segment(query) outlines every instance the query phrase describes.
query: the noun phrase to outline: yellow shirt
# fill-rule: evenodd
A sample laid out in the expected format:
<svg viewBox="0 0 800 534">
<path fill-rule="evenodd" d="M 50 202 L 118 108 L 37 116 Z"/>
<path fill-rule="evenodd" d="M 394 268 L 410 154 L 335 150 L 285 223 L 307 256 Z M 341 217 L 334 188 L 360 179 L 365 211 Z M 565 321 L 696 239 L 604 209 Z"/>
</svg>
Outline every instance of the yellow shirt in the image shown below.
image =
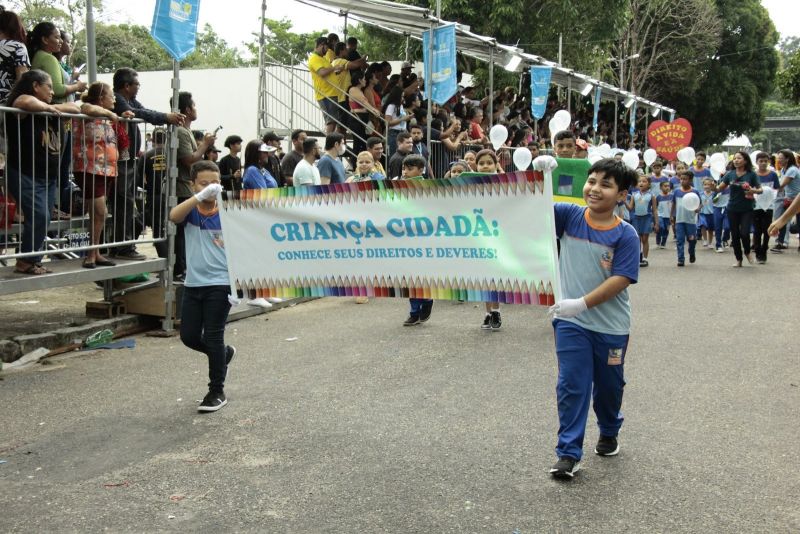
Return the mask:
<svg viewBox="0 0 800 534">
<path fill-rule="evenodd" d="M 328 48 L 326 52 L 325 57 L 328 61 L 331 65 L 336 58 L 336 56 L 334 51 L 332 48 Z"/>
<path fill-rule="evenodd" d="M 313 85 L 315 92 L 315 97 L 318 101 L 324 98 L 338 98 L 338 93 L 335 87 L 327 80 L 336 74 L 331 72 L 327 77 L 322 77 L 317 74 L 317 71 L 323 68 L 330 68 L 331 64 L 326 58 L 312 51 L 308 61 L 309 70 L 311 71 Z"/>
<path fill-rule="evenodd" d="M 341 67 L 341 71 L 339 75 L 332 73 L 329 77 L 330 82 L 336 86 L 341 92 L 337 91 L 337 96 L 339 103 L 345 102 L 347 98 L 347 92 L 350 86 L 351 77 L 350 72 L 346 67 L 349 62 L 344 58 L 337 58 L 332 63 L 332 67 Z"/>
</svg>

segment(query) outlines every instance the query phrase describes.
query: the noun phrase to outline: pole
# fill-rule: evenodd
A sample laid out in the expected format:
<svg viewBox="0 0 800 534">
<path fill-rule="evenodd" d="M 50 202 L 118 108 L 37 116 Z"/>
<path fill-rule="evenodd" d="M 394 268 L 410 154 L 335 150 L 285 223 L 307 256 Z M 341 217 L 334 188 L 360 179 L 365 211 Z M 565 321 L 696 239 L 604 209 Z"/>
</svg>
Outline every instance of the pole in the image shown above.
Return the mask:
<svg viewBox="0 0 800 534">
<path fill-rule="evenodd" d="M 348 12 L 345 12 L 344 17 L 343 41 L 344 42 L 346 43 L 347 39 L 347 34 L 348 34 L 347 30 Z"/>
<path fill-rule="evenodd" d="M 175 256 L 175 243 L 176 225 L 171 222 L 167 222 L 167 263 L 165 293 L 165 315 L 162 324 L 162 329 L 166 332 L 174 331 L 173 313 L 177 309 L 174 305 L 175 299 L 175 291 L 173 279 Z M 169 170 L 167 184 L 167 193 L 168 197 L 167 214 L 177 205 L 176 184 L 178 173 L 177 160 L 178 142 L 176 125 L 170 125 L 169 130 L 169 150 L 168 154 Z M 173 113 L 178 112 L 178 102 L 180 86 L 179 74 L 180 70 L 179 61 L 173 60 L 173 68 L 171 109 Z"/>
<path fill-rule="evenodd" d="M 613 145 L 615 149 L 617 146 L 617 142 L 618 110 L 618 105 L 619 95 L 615 95 L 614 106 L 614 121 L 613 136 L 614 134 Z"/>
<path fill-rule="evenodd" d="M 559 66 L 562 66 L 562 62 L 563 58 L 562 59 L 563 41 L 563 37 L 562 33 L 559 33 L 558 50 L 558 62 Z"/>
<path fill-rule="evenodd" d="M 495 50 L 493 46 L 490 50 L 490 57 L 488 79 L 489 86 L 488 105 L 488 123 L 490 130 L 493 125 L 493 111 L 494 83 L 494 54 Z"/>
<path fill-rule="evenodd" d="M 90 84 L 97 81 L 97 70 L 95 32 L 95 24 L 93 12 L 92 0 L 86 0 L 86 28 L 87 50 L 88 76 Z"/>
<path fill-rule="evenodd" d="M 572 79 L 568 77 L 567 97 L 568 111 L 572 116 L 571 109 L 571 103 L 572 83 Z"/>
<path fill-rule="evenodd" d="M 430 168 L 430 162 L 432 151 L 431 135 L 432 121 L 432 72 L 434 57 L 433 58 L 434 48 L 434 25 L 431 21 L 429 32 L 428 48 L 427 52 L 428 58 L 425 75 L 425 90 L 427 101 L 426 126 L 426 143 L 428 146 L 428 158 L 426 172 Z"/>
<path fill-rule="evenodd" d="M 258 97 L 264 109 L 261 110 L 257 117 L 256 135 L 260 137 L 262 120 L 266 115 L 267 100 L 264 96 L 266 88 L 266 81 L 264 59 L 265 38 L 264 29 L 266 17 L 266 0 L 262 0 L 261 13 L 261 20 L 259 40 L 259 55 L 258 59 L 259 79 L 259 92 Z M 292 67 L 291 74 L 293 78 L 294 71 Z M 290 117 L 293 117 L 294 112 L 290 112 Z M 294 94 L 292 90 L 292 96 Z"/>
</svg>

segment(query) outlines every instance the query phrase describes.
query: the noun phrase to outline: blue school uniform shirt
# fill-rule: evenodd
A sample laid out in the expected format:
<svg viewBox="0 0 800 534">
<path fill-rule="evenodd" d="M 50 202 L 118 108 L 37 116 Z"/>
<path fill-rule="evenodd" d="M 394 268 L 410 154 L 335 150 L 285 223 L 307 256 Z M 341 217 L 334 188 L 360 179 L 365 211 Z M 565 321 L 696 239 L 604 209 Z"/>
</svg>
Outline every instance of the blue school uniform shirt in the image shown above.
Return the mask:
<svg viewBox="0 0 800 534">
<path fill-rule="evenodd" d="M 774 171 L 768 171 L 767 175 L 762 176 L 757 173 L 756 174 L 762 186 L 768 186 L 772 188 L 777 190 L 780 186 L 780 180 L 777 173 Z"/>
<path fill-rule="evenodd" d="M 659 194 L 657 197 L 657 210 L 659 218 L 671 218 L 672 214 L 672 205 L 674 200 L 674 196 L 671 192 L 667 194 Z"/>
<path fill-rule="evenodd" d="M 260 169 L 254 165 L 250 165 L 245 171 L 242 181 L 242 189 L 257 189 L 274 188 L 278 187 L 277 181 L 275 179 L 266 169 Z"/>
<path fill-rule="evenodd" d="M 691 170 L 694 174 L 693 183 L 693 187 L 698 190 L 702 191 L 703 187 L 703 180 L 712 177 L 710 170 L 705 168 L 698 170 L 694 166 Z"/>
<path fill-rule="evenodd" d="M 669 178 L 670 183 L 673 191 L 679 189 L 680 189 L 680 180 L 681 179 L 676 176 L 674 176 Z"/>
<path fill-rule="evenodd" d="M 675 223 L 686 223 L 696 225 L 697 223 L 697 214 L 695 211 L 691 211 L 683 207 L 683 197 L 689 193 L 694 193 L 699 197 L 701 196 L 700 192 L 694 188 L 689 191 L 684 191 L 679 188 L 673 191 L 675 206 Z"/>
<path fill-rule="evenodd" d="M 196 206 L 187 216 L 183 223 L 185 240 L 186 256 L 186 270 L 185 287 L 197 287 L 219 285 L 230 285 L 219 214 L 218 209 L 206 214 L 201 213 Z"/>
<path fill-rule="evenodd" d="M 669 178 L 665 176 L 656 177 L 655 175 L 650 175 L 651 185 L 651 192 L 654 196 L 658 196 L 660 193 L 660 185 L 662 182 L 669 181 Z"/>
<path fill-rule="evenodd" d="M 560 240 L 559 268 L 564 298 L 575 299 L 580 298 L 591 292 L 611 276 L 624 276 L 634 283 L 638 281 L 640 242 L 635 230 L 631 225 L 617 218 L 612 226 L 600 227 L 589 221 L 588 208 L 569 203 L 556 203 L 554 207 L 557 236 Z M 628 292 L 626 288 L 611 299 L 572 318 L 561 319 L 595 332 L 614 335 L 626 335 L 630 333 L 631 313 Z"/>
<path fill-rule="evenodd" d="M 707 215 L 713 214 L 713 199 L 716 194 L 713 190 L 707 193 L 703 190 L 700 195 L 701 205 L 701 209 L 699 213 Z"/>
<path fill-rule="evenodd" d="M 632 196 L 634 204 L 634 214 L 637 216 L 643 216 L 652 215 L 652 200 L 654 195 L 649 191 L 643 194 L 639 189 L 633 193 Z"/>
</svg>

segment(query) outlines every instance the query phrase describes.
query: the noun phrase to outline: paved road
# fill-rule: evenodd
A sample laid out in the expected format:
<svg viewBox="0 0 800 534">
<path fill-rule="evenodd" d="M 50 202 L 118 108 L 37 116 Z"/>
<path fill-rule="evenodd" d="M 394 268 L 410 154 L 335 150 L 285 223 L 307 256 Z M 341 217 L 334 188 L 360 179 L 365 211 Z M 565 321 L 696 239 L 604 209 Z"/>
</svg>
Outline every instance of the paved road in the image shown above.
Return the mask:
<svg viewBox="0 0 800 534">
<path fill-rule="evenodd" d="M 618 458 L 587 456 L 579 476 L 570 483 L 555 482 L 546 473 L 552 462 L 557 422 L 554 398 L 555 363 L 552 334 L 541 308 L 505 307 L 502 333 L 480 332 L 481 310 L 469 304 L 437 303 L 430 323 L 410 329 L 401 326 L 407 304 L 390 298 L 357 306 L 349 299 L 321 300 L 229 325 L 229 339 L 241 349 L 228 378 L 229 405 L 216 414 L 198 415 L 194 408 L 204 392 L 205 364 L 176 340 L 138 337 L 136 350 L 89 353 L 6 377 L 0 384 L 0 486 L 0 531 L 191 531 L 459 533 L 610 532 L 796 532 L 800 530 L 800 476 L 795 466 L 800 448 L 800 368 L 797 349 L 800 254 L 771 255 L 769 265 L 731 270 L 732 255 L 701 250 L 698 264 L 677 270 L 673 251 L 654 251 L 640 284 L 631 289 L 636 321 L 627 363 L 626 419 Z M 592 416 L 587 436 L 587 450 L 598 437 Z"/>
</svg>

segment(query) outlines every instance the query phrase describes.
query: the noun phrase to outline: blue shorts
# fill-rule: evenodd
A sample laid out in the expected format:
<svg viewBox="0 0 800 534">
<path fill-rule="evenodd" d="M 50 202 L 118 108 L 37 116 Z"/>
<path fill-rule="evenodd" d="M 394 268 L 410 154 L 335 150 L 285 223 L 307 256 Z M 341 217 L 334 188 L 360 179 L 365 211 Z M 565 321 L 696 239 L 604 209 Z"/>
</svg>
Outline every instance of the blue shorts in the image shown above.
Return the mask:
<svg viewBox="0 0 800 534">
<path fill-rule="evenodd" d="M 698 218 L 698 228 L 704 228 L 708 230 L 715 230 L 714 217 L 714 213 L 709 214 L 705 214 L 701 213 Z"/>
<path fill-rule="evenodd" d="M 653 227 L 653 219 L 652 215 L 635 215 L 632 219 L 632 224 L 638 235 L 648 234 L 652 233 Z"/>
</svg>

